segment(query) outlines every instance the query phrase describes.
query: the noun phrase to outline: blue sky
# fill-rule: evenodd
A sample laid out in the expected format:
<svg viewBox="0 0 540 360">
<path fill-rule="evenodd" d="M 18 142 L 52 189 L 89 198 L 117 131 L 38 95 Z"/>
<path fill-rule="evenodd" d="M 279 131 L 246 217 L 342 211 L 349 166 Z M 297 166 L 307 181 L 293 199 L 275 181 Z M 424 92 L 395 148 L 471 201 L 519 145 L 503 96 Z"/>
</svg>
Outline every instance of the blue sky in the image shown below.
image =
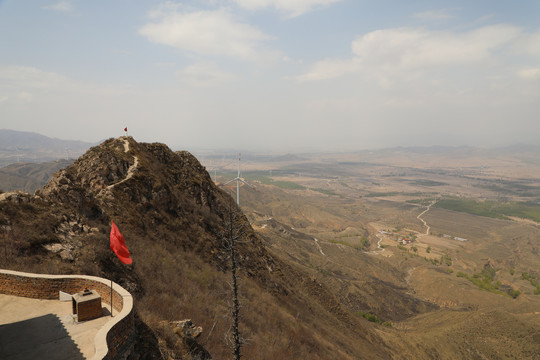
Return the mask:
<svg viewBox="0 0 540 360">
<path fill-rule="evenodd" d="M 53 137 L 91 141 L 122 135 L 125 125 L 138 141 L 164 142 L 175 148 L 200 149 L 225 148 L 244 151 L 265 151 L 350 150 L 399 146 L 468 145 L 486 147 L 516 143 L 539 143 L 540 132 L 540 1 L 514 1 L 300 0 L 194 0 L 190 1 L 0 0 L 0 128 L 37 132 Z"/>
</svg>

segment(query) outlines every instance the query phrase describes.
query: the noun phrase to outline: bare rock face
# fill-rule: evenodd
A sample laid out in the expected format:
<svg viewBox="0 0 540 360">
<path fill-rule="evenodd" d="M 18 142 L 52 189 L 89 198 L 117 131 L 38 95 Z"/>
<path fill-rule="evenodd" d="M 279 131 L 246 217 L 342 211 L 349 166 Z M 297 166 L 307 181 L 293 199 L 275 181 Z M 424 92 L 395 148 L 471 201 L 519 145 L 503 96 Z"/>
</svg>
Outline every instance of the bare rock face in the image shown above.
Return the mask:
<svg viewBox="0 0 540 360">
<path fill-rule="evenodd" d="M 190 319 L 180 321 L 172 322 L 175 326 L 175 331 L 177 335 L 181 338 L 185 338 L 196 339 L 201 335 L 203 330 L 202 327 L 196 327 Z"/>
<path fill-rule="evenodd" d="M 188 197 L 197 204 L 213 208 L 217 206 L 216 190 L 211 179 L 205 169 L 194 156 L 185 151 L 173 152 L 164 144 L 149 144 L 139 143 L 128 137 L 107 140 L 102 144 L 91 149 L 70 166 L 58 172 L 48 184 L 35 194 L 51 201 L 58 201 L 73 205 L 84 215 L 95 215 L 97 208 L 107 208 L 113 203 L 132 203 L 145 208 L 163 208 L 170 212 L 179 212 L 179 198 Z"/>
<path fill-rule="evenodd" d="M 238 259 L 242 262 L 246 275 L 273 292 L 283 294 L 279 267 L 230 196 L 216 186 L 205 169 L 194 156 L 187 152 L 173 152 L 164 144 L 138 143 L 129 136 L 108 140 L 90 149 L 70 166 L 56 173 L 52 180 L 34 195 L 0 192 L 0 239 L 4 234 L 13 246 L 8 259 L 13 263 L 27 255 L 33 260 L 32 267 L 47 262 L 52 272 L 79 272 L 111 278 L 139 298 L 147 299 L 154 295 L 145 292 L 145 285 L 152 282 L 142 269 L 153 268 L 158 273 L 178 268 L 167 262 L 155 261 L 158 251 L 170 246 L 178 256 L 195 256 L 197 261 L 211 264 L 221 271 L 226 271 L 230 265 L 223 245 L 224 221 L 229 210 L 239 214 L 234 225 L 245 230 L 237 247 Z M 159 334 L 159 344 L 152 342 L 152 353 L 159 350 L 164 358 L 181 359 L 211 359 L 210 353 L 197 342 L 203 330 L 188 320 L 171 323 L 165 322 L 167 330 L 159 330 L 160 324 L 151 317 L 151 330 Z M 112 219 L 118 225 L 129 242 L 128 246 L 134 257 L 134 266 L 127 267 L 120 264 L 110 250 L 108 236 Z M 159 319 L 172 320 L 162 315 Z"/>
<path fill-rule="evenodd" d="M 199 338 L 203 331 L 202 327 L 196 327 L 190 319 L 185 319 L 187 320 L 168 322 L 164 321 L 160 322 L 160 326 L 168 343 L 173 343 L 175 344 L 166 351 L 165 357 L 169 359 L 198 360 L 208 360 L 212 359 L 211 355 L 197 342 L 197 338 Z"/>
<path fill-rule="evenodd" d="M 57 237 L 64 242 L 88 233 L 88 228 L 94 226 L 92 222 L 109 223 L 112 218 L 119 225 L 127 224 L 148 236 L 152 236 L 151 229 L 165 225 L 169 233 L 190 232 L 182 244 L 183 248 L 194 250 L 207 261 L 216 261 L 221 267 L 226 266 L 220 254 L 220 245 L 216 240 L 216 234 L 219 230 L 230 199 L 225 193 L 216 187 L 206 170 L 194 156 L 186 151 L 173 152 L 166 145 L 158 143 L 139 143 L 129 136 L 109 140 L 89 150 L 71 165 L 57 173 L 47 185 L 35 193 L 46 202 L 66 204 L 72 210 L 65 221 L 55 229 Z M 251 272 L 267 278 L 269 268 L 273 267 L 273 260 L 266 252 L 261 240 L 251 231 L 246 235 L 247 245 L 240 246 L 239 253 Z M 244 216 L 241 221 L 249 223 Z"/>
<path fill-rule="evenodd" d="M 86 199 L 95 197 L 104 189 L 120 181 L 127 176 L 128 169 L 134 161 L 134 157 L 127 152 L 125 148 L 125 144 L 131 142 L 136 143 L 131 139 L 111 139 L 100 145 L 92 148 L 70 166 L 58 172 L 48 184 L 43 189 L 38 190 L 37 194 L 46 198 L 58 200 L 76 205 L 83 206 Z"/>
<path fill-rule="evenodd" d="M 48 244 L 44 245 L 44 248 L 49 251 L 53 253 L 57 253 L 62 259 L 63 260 L 73 262 L 75 259 L 72 252 L 74 247 L 72 245 L 68 244 L 56 243 L 51 243 L 53 244 Z"/>
<path fill-rule="evenodd" d="M 25 203 L 29 202 L 31 199 L 31 195 L 27 193 L 20 191 L 16 191 L 12 192 L 0 193 L 0 201 L 10 201 L 18 204 Z"/>
</svg>

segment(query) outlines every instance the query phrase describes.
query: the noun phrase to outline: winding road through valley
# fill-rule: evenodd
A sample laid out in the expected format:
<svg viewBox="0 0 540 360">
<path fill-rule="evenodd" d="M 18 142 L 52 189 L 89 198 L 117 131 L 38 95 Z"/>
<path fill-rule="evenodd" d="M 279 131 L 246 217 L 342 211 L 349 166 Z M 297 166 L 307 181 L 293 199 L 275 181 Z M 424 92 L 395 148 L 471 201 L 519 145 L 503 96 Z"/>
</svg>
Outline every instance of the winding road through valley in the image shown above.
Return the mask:
<svg viewBox="0 0 540 360">
<path fill-rule="evenodd" d="M 426 236 L 430 234 L 430 227 L 427 223 L 422 217 L 422 216 L 426 214 L 437 201 L 435 200 L 428 205 L 426 209 L 417 216 L 417 220 L 418 218 L 423 224 L 426 228 L 426 232 L 423 234 L 419 234 L 418 237 L 422 236 Z"/>
</svg>

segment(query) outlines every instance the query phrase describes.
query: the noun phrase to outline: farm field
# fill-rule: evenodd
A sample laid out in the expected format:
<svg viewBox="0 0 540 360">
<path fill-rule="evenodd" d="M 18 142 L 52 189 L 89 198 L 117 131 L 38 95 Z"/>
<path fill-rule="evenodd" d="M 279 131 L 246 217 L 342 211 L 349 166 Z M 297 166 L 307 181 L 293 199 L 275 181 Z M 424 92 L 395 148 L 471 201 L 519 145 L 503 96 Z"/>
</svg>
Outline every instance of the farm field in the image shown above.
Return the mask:
<svg viewBox="0 0 540 360">
<path fill-rule="evenodd" d="M 500 158 L 488 155 L 466 158 L 450 154 L 391 154 L 380 152 L 374 154 L 302 155 L 302 161 L 258 162 L 252 160 L 243 164 L 243 177 L 256 188 L 240 187 L 241 205 L 255 228 L 265 239 L 276 256 L 286 258 L 311 271 L 314 277 L 328 285 L 338 298 L 360 314 L 373 314 L 382 322 L 388 322 L 392 325 L 380 331 L 406 354 L 408 346 L 398 340 L 394 331 L 407 330 L 408 343 L 438 342 L 445 337 L 443 351 L 457 352 L 463 357 L 472 348 L 496 358 L 505 358 L 519 352 L 535 358 L 540 350 L 533 343 L 540 340 L 540 298 L 536 286 L 540 281 L 540 186 L 540 163 L 531 164 L 529 156 Z M 505 343 L 488 345 L 497 335 L 510 339 Z M 395 293 L 379 285 L 381 281 L 391 285 Z M 217 182 L 223 182 L 226 177 L 217 176 Z M 228 188 L 233 194 L 237 188 Z"/>
</svg>

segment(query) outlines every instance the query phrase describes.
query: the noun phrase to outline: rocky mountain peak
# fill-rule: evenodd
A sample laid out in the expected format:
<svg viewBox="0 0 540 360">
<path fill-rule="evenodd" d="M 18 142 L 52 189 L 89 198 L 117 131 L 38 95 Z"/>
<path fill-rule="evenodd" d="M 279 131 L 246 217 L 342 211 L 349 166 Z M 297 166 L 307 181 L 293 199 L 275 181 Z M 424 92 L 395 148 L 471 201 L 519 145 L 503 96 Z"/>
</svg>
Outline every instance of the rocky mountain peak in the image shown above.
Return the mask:
<svg viewBox="0 0 540 360">
<path fill-rule="evenodd" d="M 173 210 L 175 200 L 188 194 L 198 205 L 215 205 L 217 193 L 221 192 L 214 185 L 205 169 L 196 158 L 186 151 L 172 152 L 166 145 L 157 143 L 150 144 L 138 143 L 131 137 L 121 137 L 114 139 L 110 139 L 101 144 L 90 149 L 70 166 L 58 172 L 44 188 L 35 192 L 39 196 L 49 200 L 67 203 L 79 208 L 84 214 L 92 215 L 92 207 L 101 207 L 110 208 L 131 206 L 140 207 L 147 206 L 154 202 L 166 202 L 169 210 Z"/>
<path fill-rule="evenodd" d="M 90 149 L 71 165 L 55 174 L 51 181 L 41 190 L 36 191 L 36 198 L 55 206 L 62 205 L 63 210 L 55 229 L 58 234 L 58 242 L 64 244 L 74 238 L 86 233 L 95 233 L 97 228 L 105 229 L 112 219 L 133 238 L 142 237 L 151 238 L 160 234 L 186 249 L 194 250 L 206 261 L 219 263 L 225 269 L 227 256 L 223 253 L 219 239 L 222 234 L 228 211 L 235 212 L 235 227 L 243 229 L 242 242 L 238 251 L 247 265 L 249 275 L 263 279 L 275 266 L 259 238 L 252 229 L 247 219 L 229 196 L 215 185 L 206 170 L 195 157 L 186 151 L 173 152 L 166 145 L 158 143 L 138 143 L 131 137 L 125 136 L 108 140 Z M 73 227 L 69 222 L 77 222 L 77 228 Z"/>
</svg>

